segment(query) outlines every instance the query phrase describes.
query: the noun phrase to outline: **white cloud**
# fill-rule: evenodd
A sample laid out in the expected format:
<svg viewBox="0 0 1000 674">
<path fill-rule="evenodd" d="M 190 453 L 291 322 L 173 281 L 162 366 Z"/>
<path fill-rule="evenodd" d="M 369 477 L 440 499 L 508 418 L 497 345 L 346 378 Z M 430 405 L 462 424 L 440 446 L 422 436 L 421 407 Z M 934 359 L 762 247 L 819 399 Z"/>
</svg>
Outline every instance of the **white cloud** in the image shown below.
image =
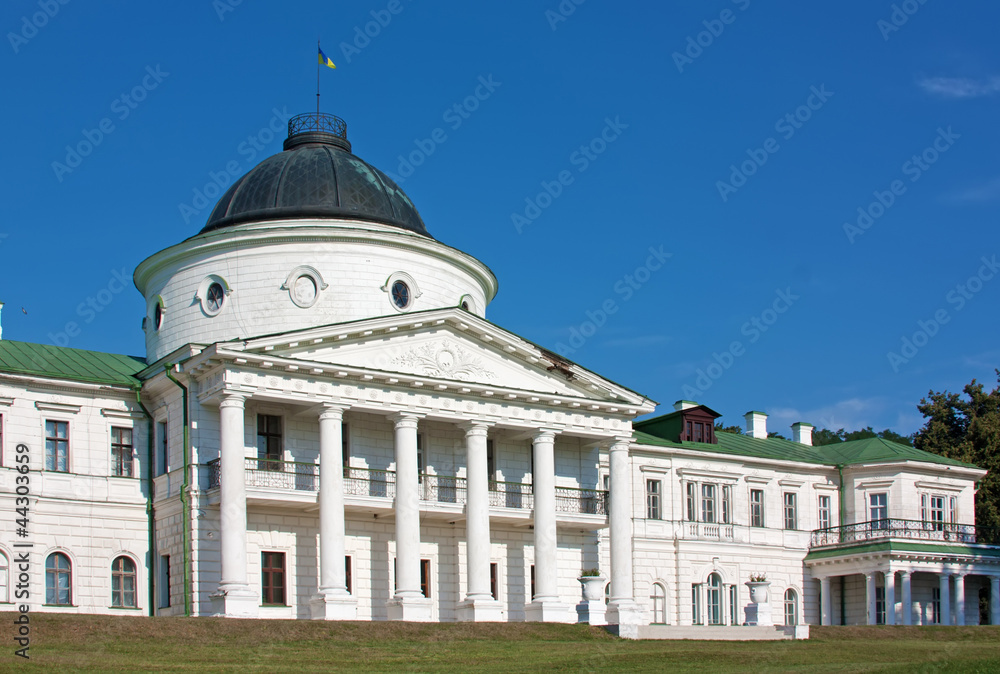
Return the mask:
<svg viewBox="0 0 1000 674">
<path fill-rule="evenodd" d="M 933 77 L 920 79 L 917 83 L 926 93 L 945 98 L 964 99 L 988 96 L 1000 93 L 1000 77 L 992 77 L 987 80 L 982 81 L 966 78 Z"/>
<path fill-rule="evenodd" d="M 1000 199 L 1000 176 L 992 179 L 962 190 L 954 192 L 947 197 L 949 201 L 964 203 L 980 203 Z"/>
<path fill-rule="evenodd" d="M 856 430 L 875 424 L 875 420 L 886 407 L 883 398 L 851 398 L 825 406 L 804 411 L 793 408 L 770 408 L 769 413 L 768 426 L 770 430 L 786 433 L 791 424 L 800 421 L 813 424 L 817 428 Z"/>
</svg>

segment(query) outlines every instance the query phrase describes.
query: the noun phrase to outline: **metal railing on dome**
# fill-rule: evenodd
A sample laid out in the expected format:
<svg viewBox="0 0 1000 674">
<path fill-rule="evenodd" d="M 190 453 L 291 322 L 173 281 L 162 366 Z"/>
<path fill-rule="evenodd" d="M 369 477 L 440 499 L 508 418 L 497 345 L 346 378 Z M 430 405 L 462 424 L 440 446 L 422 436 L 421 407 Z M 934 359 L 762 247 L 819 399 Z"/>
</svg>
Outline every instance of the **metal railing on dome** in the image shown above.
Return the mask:
<svg viewBox="0 0 1000 674">
<path fill-rule="evenodd" d="M 317 132 L 329 133 L 344 139 L 347 139 L 347 125 L 345 120 L 334 115 L 323 113 L 304 113 L 290 118 L 288 122 L 288 133 L 289 137 L 300 133 Z"/>
<path fill-rule="evenodd" d="M 934 521 L 925 521 L 888 518 L 814 530 L 811 535 L 810 547 L 821 547 L 894 538 L 916 540 L 967 543 L 975 544 L 981 537 L 976 525 Z"/>
</svg>

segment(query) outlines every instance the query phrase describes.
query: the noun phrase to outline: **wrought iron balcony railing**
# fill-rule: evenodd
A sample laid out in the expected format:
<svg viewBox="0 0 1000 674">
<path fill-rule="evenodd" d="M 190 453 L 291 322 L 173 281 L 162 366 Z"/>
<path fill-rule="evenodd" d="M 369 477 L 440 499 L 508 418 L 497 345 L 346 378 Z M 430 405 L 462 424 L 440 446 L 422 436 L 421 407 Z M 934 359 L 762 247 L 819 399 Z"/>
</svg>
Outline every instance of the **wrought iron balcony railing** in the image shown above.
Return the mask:
<svg viewBox="0 0 1000 674">
<path fill-rule="evenodd" d="M 811 535 L 811 547 L 820 547 L 893 538 L 944 542 L 975 543 L 980 542 L 981 534 L 975 525 L 944 522 L 897 519 L 893 518 L 870 521 L 814 530 Z"/>
<path fill-rule="evenodd" d="M 246 485 L 250 487 L 315 492 L 319 489 L 319 464 L 288 461 L 266 458 L 245 458 Z M 393 499 L 396 493 L 396 473 L 389 470 L 344 467 L 344 495 Z M 419 477 L 418 493 L 421 502 L 464 505 L 467 500 L 467 481 L 462 477 L 423 473 Z M 608 506 L 608 491 L 599 490 L 556 487 L 556 511 L 560 513 L 606 515 Z M 530 510 L 534 505 L 532 484 L 489 481 L 489 502 L 491 507 Z M 209 471 L 209 488 L 220 487 L 221 479 L 219 459 L 207 463 Z"/>
</svg>

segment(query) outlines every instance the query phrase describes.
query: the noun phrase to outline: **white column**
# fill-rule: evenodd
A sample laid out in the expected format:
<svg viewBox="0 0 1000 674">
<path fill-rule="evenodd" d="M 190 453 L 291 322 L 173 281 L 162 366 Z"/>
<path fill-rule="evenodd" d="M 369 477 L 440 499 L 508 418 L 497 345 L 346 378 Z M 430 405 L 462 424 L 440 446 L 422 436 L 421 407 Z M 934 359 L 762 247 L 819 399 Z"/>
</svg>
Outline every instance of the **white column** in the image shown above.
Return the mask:
<svg viewBox="0 0 1000 674">
<path fill-rule="evenodd" d="M 533 601 L 525 607 L 527 621 L 552 622 L 565 622 L 570 620 L 569 607 L 559 602 L 558 585 L 557 534 L 555 502 L 554 431 L 542 430 L 535 434 L 533 441 L 534 471 L 532 477 L 534 534 L 535 583 L 536 591 Z"/>
<path fill-rule="evenodd" d="M 821 588 L 821 625 L 826 626 L 832 625 L 832 609 L 831 586 L 831 578 L 829 576 L 820 578 Z"/>
<path fill-rule="evenodd" d="M 235 617 L 255 617 L 258 613 L 258 596 L 249 586 L 247 574 L 247 526 L 246 505 L 244 415 L 245 395 L 227 392 L 220 404 L 220 525 L 221 547 L 221 581 L 217 592 L 213 597 L 216 614 Z"/>
<path fill-rule="evenodd" d="M 990 600 L 990 621 L 992 625 L 1000 625 L 1000 576 L 990 576 L 991 589 Z"/>
<path fill-rule="evenodd" d="M 611 590 L 607 616 L 608 624 L 618 624 L 620 637 L 637 638 L 639 624 L 644 623 L 641 610 L 634 597 L 632 558 L 632 478 L 629 453 L 629 439 L 619 438 L 611 446 L 609 450 L 610 484 L 609 524 L 611 576 Z"/>
<path fill-rule="evenodd" d="M 467 594 L 465 600 L 458 604 L 457 618 L 462 621 L 489 621 L 496 622 L 502 620 L 502 605 L 493 599 L 490 586 L 490 552 L 491 546 L 489 504 L 489 483 L 487 471 L 487 440 L 488 424 L 481 422 L 469 422 L 459 426 L 465 430 L 467 461 L 466 490 L 466 552 Z"/>
<path fill-rule="evenodd" d="M 884 573 L 885 625 L 896 625 L 895 614 L 895 572 L 891 568 Z"/>
<path fill-rule="evenodd" d="M 867 625 L 877 625 L 876 585 L 876 573 L 865 573 L 866 587 Z"/>
<path fill-rule="evenodd" d="M 902 624 L 907 626 L 912 624 L 912 602 L 911 579 L 911 571 L 900 571 L 901 581 L 901 604 Z"/>
<path fill-rule="evenodd" d="M 940 625 L 951 625 L 951 619 L 950 583 L 950 575 L 947 573 L 941 573 L 939 576 L 940 600 L 941 613 L 940 620 Z"/>
<path fill-rule="evenodd" d="M 312 615 L 315 619 L 338 620 L 353 620 L 357 618 L 357 601 L 347 592 L 345 561 L 345 533 L 342 428 L 343 407 L 326 404 L 319 416 L 320 445 L 319 490 L 320 545 L 320 578 L 317 596 L 311 602 Z"/>
<path fill-rule="evenodd" d="M 955 605 L 955 619 L 954 624 L 957 626 L 965 626 L 965 574 L 955 574 L 954 579 Z"/>
<path fill-rule="evenodd" d="M 417 456 L 417 415 L 402 413 L 392 417 L 394 425 L 396 479 L 395 484 L 396 493 L 394 502 L 396 546 L 395 574 L 396 588 L 394 596 L 386 603 L 389 620 L 431 621 L 431 601 L 423 597 L 420 584 L 420 565 L 419 494 Z"/>
</svg>

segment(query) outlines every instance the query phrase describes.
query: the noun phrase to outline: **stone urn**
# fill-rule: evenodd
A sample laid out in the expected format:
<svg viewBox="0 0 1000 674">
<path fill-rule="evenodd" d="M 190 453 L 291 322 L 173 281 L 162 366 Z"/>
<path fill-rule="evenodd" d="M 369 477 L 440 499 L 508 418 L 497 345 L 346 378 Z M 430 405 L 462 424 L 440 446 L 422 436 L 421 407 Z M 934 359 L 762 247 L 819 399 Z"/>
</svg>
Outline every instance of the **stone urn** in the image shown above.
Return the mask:
<svg viewBox="0 0 1000 674">
<path fill-rule="evenodd" d="M 607 579 L 603 574 L 595 576 L 580 576 L 578 579 L 582 586 L 583 598 L 586 601 L 603 601 L 604 597 L 604 589 Z"/>
<path fill-rule="evenodd" d="M 767 581 L 749 581 L 745 583 L 749 588 L 751 601 L 756 604 L 766 604 L 768 601 L 768 588 L 771 582 Z"/>
</svg>

